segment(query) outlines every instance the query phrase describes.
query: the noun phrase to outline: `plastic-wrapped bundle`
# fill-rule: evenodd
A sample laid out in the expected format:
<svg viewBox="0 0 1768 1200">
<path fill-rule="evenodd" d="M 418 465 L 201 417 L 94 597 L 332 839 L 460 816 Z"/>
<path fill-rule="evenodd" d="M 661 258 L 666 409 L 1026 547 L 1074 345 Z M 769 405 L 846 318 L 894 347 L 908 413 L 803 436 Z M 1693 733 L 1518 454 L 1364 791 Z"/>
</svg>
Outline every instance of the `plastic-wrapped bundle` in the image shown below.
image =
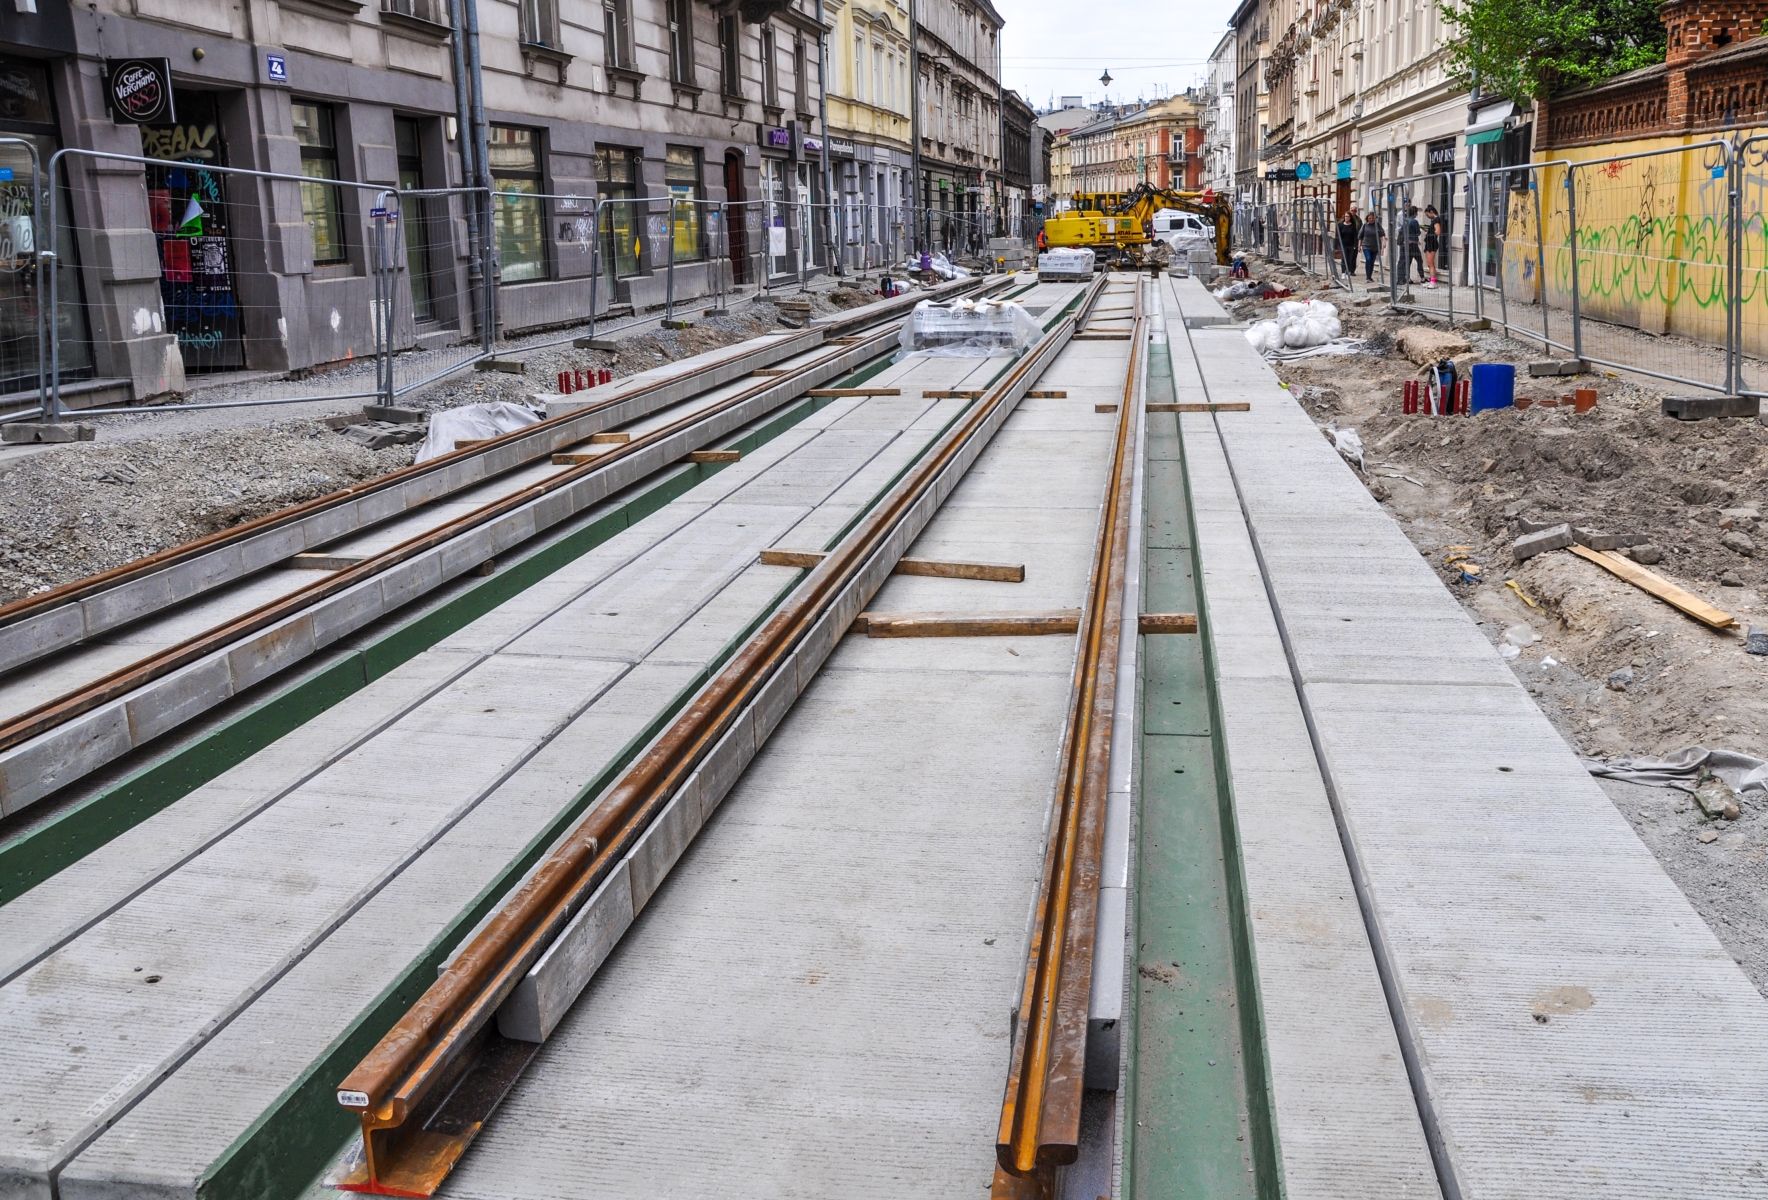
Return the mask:
<svg viewBox="0 0 1768 1200">
<path fill-rule="evenodd" d="M 1271 354 L 1286 349 L 1304 349 L 1323 345 L 1343 336 L 1337 308 L 1328 302 L 1316 301 L 1286 301 L 1279 304 L 1276 319 L 1260 322 L 1246 331 L 1249 342 L 1263 354 Z"/>
<path fill-rule="evenodd" d="M 902 327 L 901 344 L 905 351 L 940 356 L 979 357 L 1020 351 L 1042 336 L 1042 327 L 1018 303 L 962 298 L 946 306 L 926 300 L 918 304 Z"/>
<path fill-rule="evenodd" d="M 1085 248 L 1070 247 L 1056 249 L 1038 254 L 1038 271 L 1040 280 L 1090 280 L 1095 270 L 1096 257 L 1094 251 Z"/>
</svg>

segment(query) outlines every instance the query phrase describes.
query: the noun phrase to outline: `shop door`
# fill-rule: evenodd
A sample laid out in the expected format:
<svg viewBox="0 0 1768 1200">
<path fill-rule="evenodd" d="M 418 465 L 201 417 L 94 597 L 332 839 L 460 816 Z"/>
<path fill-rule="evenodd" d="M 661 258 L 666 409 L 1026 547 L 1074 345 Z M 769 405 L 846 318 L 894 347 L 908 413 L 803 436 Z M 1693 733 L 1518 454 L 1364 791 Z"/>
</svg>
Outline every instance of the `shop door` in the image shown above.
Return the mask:
<svg viewBox="0 0 1768 1200">
<path fill-rule="evenodd" d="M 1336 211 L 1335 216 L 1340 219 L 1344 217 L 1352 203 L 1352 182 L 1348 179 L 1337 180 Z"/>
<path fill-rule="evenodd" d="M 415 321 L 422 322 L 435 320 L 432 290 L 430 198 L 412 197 L 402 200 L 403 231 L 406 242 L 407 268 Z M 422 148 L 422 130 L 418 119 L 394 118 L 400 191 L 418 191 L 425 187 Z"/>
<path fill-rule="evenodd" d="M 144 155 L 164 162 L 146 169 L 150 215 L 160 256 L 162 300 L 167 328 L 177 339 L 187 374 L 237 369 L 245 366 L 239 304 L 235 290 L 226 194 L 226 176 L 202 168 L 228 165 L 213 93 L 175 91 L 174 96 L 178 125 L 142 127 Z"/>
<path fill-rule="evenodd" d="M 748 225 L 748 210 L 742 206 L 745 198 L 744 179 L 744 160 L 741 151 L 731 150 L 726 153 L 724 161 L 724 183 L 728 205 L 726 228 L 733 284 L 749 284 L 747 239 Z"/>
</svg>

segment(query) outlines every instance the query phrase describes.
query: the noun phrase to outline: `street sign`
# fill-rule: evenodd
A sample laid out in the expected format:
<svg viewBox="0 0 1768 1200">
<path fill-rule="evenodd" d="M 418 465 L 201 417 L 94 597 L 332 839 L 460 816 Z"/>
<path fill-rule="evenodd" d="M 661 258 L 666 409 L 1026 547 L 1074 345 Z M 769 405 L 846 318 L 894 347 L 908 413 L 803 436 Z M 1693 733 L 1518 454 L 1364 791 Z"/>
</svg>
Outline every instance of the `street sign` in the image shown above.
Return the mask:
<svg viewBox="0 0 1768 1200">
<path fill-rule="evenodd" d="M 1313 174 L 1313 167 L 1311 163 L 1306 162 L 1302 162 L 1297 164 L 1294 170 L 1294 178 L 1304 181 L 1312 178 Z"/>
<path fill-rule="evenodd" d="M 1268 168 L 1264 177 L 1267 181 L 1280 182 L 1294 182 L 1300 177 L 1296 168 Z"/>
<path fill-rule="evenodd" d="M 266 58 L 266 69 L 267 79 L 273 83 L 289 83 L 289 78 L 286 62 L 286 58 L 282 55 L 267 53 Z"/>
</svg>

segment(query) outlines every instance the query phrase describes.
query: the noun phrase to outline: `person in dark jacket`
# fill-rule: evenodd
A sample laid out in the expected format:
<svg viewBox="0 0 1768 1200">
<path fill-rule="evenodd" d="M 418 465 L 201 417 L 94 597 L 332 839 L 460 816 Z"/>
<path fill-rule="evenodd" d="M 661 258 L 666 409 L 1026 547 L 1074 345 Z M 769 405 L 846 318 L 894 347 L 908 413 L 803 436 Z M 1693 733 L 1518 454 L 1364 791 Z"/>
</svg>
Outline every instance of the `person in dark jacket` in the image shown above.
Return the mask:
<svg viewBox="0 0 1768 1200">
<path fill-rule="evenodd" d="M 1418 265 L 1420 283 L 1425 279 L 1425 267 L 1421 251 L 1422 226 L 1419 220 L 1419 209 L 1415 206 L 1409 206 L 1401 224 L 1401 235 L 1403 251 L 1402 262 L 1403 278 L 1401 282 L 1407 285 L 1411 283 L 1411 266 L 1415 261 Z"/>
<path fill-rule="evenodd" d="M 1446 246 L 1446 225 L 1433 204 L 1425 208 L 1423 235 L 1423 246 L 1425 261 L 1428 266 L 1429 281 L 1426 286 L 1430 289 L 1436 289 L 1441 252 Z"/>
<path fill-rule="evenodd" d="M 1355 205 L 1350 205 L 1340 218 L 1337 227 L 1337 235 L 1344 268 L 1347 275 L 1354 276 L 1356 265 L 1358 240 L 1362 225 Z"/>
<path fill-rule="evenodd" d="M 1374 211 L 1370 218 L 1362 224 L 1359 234 L 1359 239 L 1363 252 L 1367 282 L 1373 282 L 1373 275 L 1376 264 L 1382 253 L 1385 234 Z"/>
</svg>

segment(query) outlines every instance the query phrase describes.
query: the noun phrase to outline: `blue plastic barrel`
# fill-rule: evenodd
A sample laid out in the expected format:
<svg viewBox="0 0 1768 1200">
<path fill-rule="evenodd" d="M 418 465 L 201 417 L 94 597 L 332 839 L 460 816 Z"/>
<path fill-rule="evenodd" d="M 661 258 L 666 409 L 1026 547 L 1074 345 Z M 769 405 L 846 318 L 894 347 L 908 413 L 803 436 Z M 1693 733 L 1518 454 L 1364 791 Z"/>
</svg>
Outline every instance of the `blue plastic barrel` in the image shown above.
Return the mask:
<svg viewBox="0 0 1768 1200">
<path fill-rule="evenodd" d="M 1483 410 L 1512 407 L 1514 399 L 1515 367 L 1510 364 L 1474 364 L 1471 369 L 1471 412 L 1477 413 Z"/>
</svg>

